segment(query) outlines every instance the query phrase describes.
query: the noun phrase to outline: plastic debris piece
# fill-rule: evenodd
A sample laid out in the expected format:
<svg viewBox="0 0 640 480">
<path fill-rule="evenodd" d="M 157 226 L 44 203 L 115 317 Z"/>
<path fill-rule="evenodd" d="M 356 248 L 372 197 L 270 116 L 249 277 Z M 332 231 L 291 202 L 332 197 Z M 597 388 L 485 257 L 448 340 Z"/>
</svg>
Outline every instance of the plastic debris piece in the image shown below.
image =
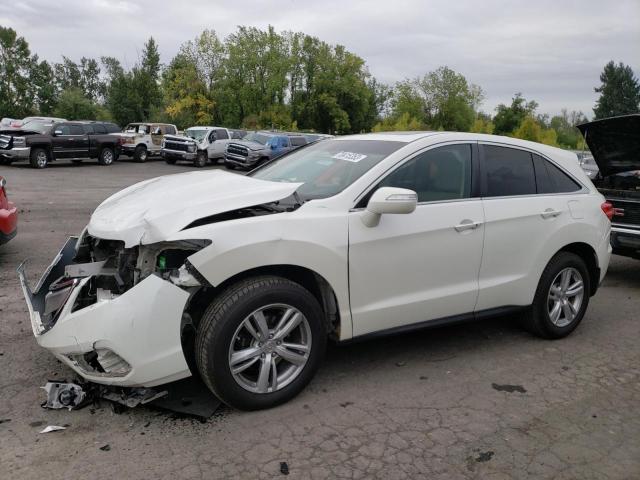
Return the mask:
<svg viewBox="0 0 640 480">
<path fill-rule="evenodd" d="M 72 383 L 52 382 L 48 382 L 43 388 L 47 393 L 47 399 L 42 405 L 43 408 L 56 409 L 67 408 L 71 410 L 80 406 L 83 402 L 86 396 L 86 392 L 79 385 Z"/>
<path fill-rule="evenodd" d="M 284 475 L 289 475 L 289 467 L 287 463 L 288 462 L 280 462 L 280 472 Z"/>
<path fill-rule="evenodd" d="M 67 427 L 60 426 L 50 425 L 46 427 L 41 431 L 38 433 L 46 433 L 58 431 L 67 429 L 65 428 Z"/>
<path fill-rule="evenodd" d="M 109 444 L 105 444 L 105 445 L 99 448 L 100 450 L 105 451 L 110 451 L 111 449 L 111 448 Z"/>
</svg>

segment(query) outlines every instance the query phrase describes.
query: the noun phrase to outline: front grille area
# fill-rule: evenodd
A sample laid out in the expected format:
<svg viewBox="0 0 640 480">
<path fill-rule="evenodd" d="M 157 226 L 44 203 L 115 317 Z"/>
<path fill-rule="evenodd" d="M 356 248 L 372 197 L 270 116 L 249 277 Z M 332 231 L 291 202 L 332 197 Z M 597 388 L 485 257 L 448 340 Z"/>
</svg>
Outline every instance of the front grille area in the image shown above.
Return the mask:
<svg viewBox="0 0 640 480">
<path fill-rule="evenodd" d="M 613 220 L 612 218 L 613 223 L 640 227 L 640 201 L 625 200 L 606 198 L 613 205 L 615 209 L 619 209 L 623 210 L 623 215 L 614 215 Z"/>
<path fill-rule="evenodd" d="M 227 153 L 234 155 L 237 155 L 247 157 L 248 155 L 248 151 L 247 147 L 241 145 L 230 143 L 227 148 Z"/>
<path fill-rule="evenodd" d="M 188 150 L 188 145 L 190 145 L 186 142 L 182 142 L 176 141 L 165 140 L 165 148 L 167 149 L 181 151 L 187 152 Z"/>
<path fill-rule="evenodd" d="M 9 145 L 11 141 L 11 136 L 5 135 L 0 135 L 0 149 L 5 149 L 9 148 Z"/>
</svg>

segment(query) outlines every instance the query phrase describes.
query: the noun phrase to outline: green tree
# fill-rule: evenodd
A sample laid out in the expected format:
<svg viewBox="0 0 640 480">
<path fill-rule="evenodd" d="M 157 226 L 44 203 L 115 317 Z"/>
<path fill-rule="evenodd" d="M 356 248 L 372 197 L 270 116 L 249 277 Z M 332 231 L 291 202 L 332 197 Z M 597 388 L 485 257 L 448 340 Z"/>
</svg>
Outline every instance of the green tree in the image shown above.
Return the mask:
<svg viewBox="0 0 640 480">
<path fill-rule="evenodd" d="M 554 146 L 557 146 L 557 137 L 556 133 L 553 129 L 544 127 L 537 118 L 531 115 L 527 115 L 523 120 L 518 128 L 513 133 L 514 137 L 522 139 L 546 144 Z"/>
<path fill-rule="evenodd" d="M 407 79 L 397 83 L 393 90 L 391 101 L 391 117 L 397 119 L 405 114 L 421 123 L 425 123 L 425 106 L 424 101 L 418 89 L 416 81 Z"/>
<path fill-rule="evenodd" d="M 469 84 L 464 76 L 447 67 L 443 66 L 434 71 L 428 73 L 416 82 L 424 99 L 425 121 L 431 128 L 458 131 L 468 131 L 472 126 L 475 116 L 475 112 L 481 103 L 484 96 L 480 86 Z"/>
<path fill-rule="evenodd" d="M 165 111 L 179 128 L 185 128 L 196 125 L 208 125 L 212 124 L 214 103 L 208 96 L 206 86 L 200 77 L 195 64 L 186 57 L 179 54 L 173 60 L 163 75 L 163 88 L 165 96 Z"/>
<path fill-rule="evenodd" d="M 40 115 L 50 116 L 53 112 L 58 100 L 58 92 L 55 85 L 54 71 L 50 64 L 46 61 L 39 61 L 35 55 L 33 60 L 30 79 L 34 90 L 34 97 L 35 109 Z"/>
<path fill-rule="evenodd" d="M 69 120 L 92 120 L 98 117 L 99 110 L 98 106 L 85 96 L 83 91 L 77 87 L 70 87 L 62 92 L 59 97 L 57 105 L 54 112 L 57 117 L 65 118 Z"/>
<path fill-rule="evenodd" d="M 503 104 L 498 105 L 496 109 L 497 113 L 493 119 L 494 127 L 494 133 L 498 135 L 509 135 L 519 128 L 525 117 L 534 115 L 535 111 L 539 105 L 534 101 L 527 102 L 521 93 L 516 93 L 510 106 Z"/>
<path fill-rule="evenodd" d="M 33 85 L 29 79 L 34 61 L 31 56 L 27 41 L 22 37 L 18 37 L 15 30 L 0 26 L 0 111 L 3 116 L 22 118 L 33 113 Z"/>
<path fill-rule="evenodd" d="M 640 112 L 640 84 L 633 71 L 630 66 L 624 65 L 621 61 L 617 66 L 613 61 L 609 61 L 605 66 L 603 71 L 600 76 L 601 85 L 595 88 L 595 92 L 600 93 L 594 109 L 595 119 L 598 119 Z"/>
<path fill-rule="evenodd" d="M 549 123 L 549 127 L 553 129 L 557 135 L 557 142 L 560 146 L 565 148 L 576 149 L 580 147 L 582 139 L 582 136 L 576 127 L 577 124 L 585 123 L 587 119 L 582 112 L 573 111 L 568 113 L 567 109 L 563 109 L 560 115 L 553 116 Z"/>
</svg>

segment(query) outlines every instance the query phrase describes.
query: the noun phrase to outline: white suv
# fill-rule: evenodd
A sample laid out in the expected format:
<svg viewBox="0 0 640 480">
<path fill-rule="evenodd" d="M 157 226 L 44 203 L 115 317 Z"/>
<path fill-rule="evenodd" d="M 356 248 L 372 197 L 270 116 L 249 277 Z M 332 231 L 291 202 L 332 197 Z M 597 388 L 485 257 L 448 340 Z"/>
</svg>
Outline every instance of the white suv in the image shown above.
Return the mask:
<svg viewBox="0 0 640 480">
<path fill-rule="evenodd" d="M 341 341 L 515 312 L 535 334 L 548 338 L 565 337 L 579 324 L 606 271 L 610 255 L 609 235 L 611 210 L 578 165 L 574 154 L 539 144 L 502 137 L 460 133 L 431 132 L 368 134 L 331 139 L 299 149 L 244 176 L 217 170 L 160 177 L 136 184 L 108 198 L 97 208 L 81 237 L 70 239 L 33 293 L 26 284 L 23 266 L 19 270 L 37 341 L 87 380 L 121 386 L 152 386 L 198 374 L 225 403 L 243 409 L 267 408 L 292 398 L 311 380 L 323 356 L 328 336 Z"/>
</svg>

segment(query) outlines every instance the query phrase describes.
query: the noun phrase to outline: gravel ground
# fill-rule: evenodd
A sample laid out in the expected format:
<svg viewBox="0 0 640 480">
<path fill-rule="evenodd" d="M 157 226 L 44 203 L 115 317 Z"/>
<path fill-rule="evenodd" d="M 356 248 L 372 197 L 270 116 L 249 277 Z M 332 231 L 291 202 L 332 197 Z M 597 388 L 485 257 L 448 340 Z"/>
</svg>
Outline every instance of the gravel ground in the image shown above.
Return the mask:
<svg viewBox="0 0 640 480">
<path fill-rule="evenodd" d="M 42 410 L 44 392 L 38 388 L 49 379 L 71 378 L 71 372 L 36 345 L 14 268 L 28 256 L 30 281 L 34 283 L 68 236 L 81 232 L 92 210 L 107 196 L 126 186 L 149 177 L 190 170 L 189 166 L 171 166 L 159 161 L 140 164 L 124 161 L 103 168 L 90 161 L 77 166 L 63 161 L 39 172 L 24 165 L 0 166 L 0 175 L 7 177 L 10 198 L 20 207 L 19 235 L 0 250 L 0 478 L 108 478 L 171 478 L 175 479 L 274 478 L 289 472 L 289 478 L 481 479 L 628 479 L 640 477 L 640 262 L 614 256 L 604 285 L 593 299 L 582 325 L 567 340 L 542 341 L 520 330 L 512 317 L 425 331 L 379 340 L 329 348 L 324 366 L 309 387 L 293 401 L 272 410 L 248 413 L 225 409 L 205 423 L 143 408 L 115 414 L 107 404 L 74 412 Z M 65 431 L 38 434 L 45 425 L 68 425 Z"/>
</svg>

